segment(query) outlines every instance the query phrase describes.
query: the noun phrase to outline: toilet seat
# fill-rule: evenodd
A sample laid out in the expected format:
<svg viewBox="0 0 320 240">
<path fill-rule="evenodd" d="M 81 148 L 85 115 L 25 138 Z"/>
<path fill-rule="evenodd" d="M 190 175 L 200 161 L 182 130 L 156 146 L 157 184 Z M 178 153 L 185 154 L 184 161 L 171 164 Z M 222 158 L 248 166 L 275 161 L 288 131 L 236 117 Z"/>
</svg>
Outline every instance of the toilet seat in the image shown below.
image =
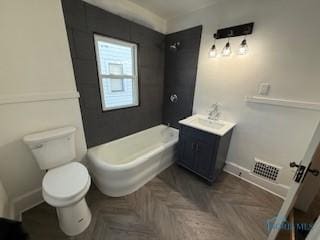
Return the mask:
<svg viewBox="0 0 320 240">
<path fill-rule="evenodd" d="M 82 199 L 89 189 L 91 183 L 91 179 L 85 166 L 84 166 L 78 162 L 73 162 L 53 169 L 46 173 L 43 179 L 42 185 L 42 189 L 44 200 L 51 205 L 57 207 L 64 207 L 72 204 Z"/>
</svg>

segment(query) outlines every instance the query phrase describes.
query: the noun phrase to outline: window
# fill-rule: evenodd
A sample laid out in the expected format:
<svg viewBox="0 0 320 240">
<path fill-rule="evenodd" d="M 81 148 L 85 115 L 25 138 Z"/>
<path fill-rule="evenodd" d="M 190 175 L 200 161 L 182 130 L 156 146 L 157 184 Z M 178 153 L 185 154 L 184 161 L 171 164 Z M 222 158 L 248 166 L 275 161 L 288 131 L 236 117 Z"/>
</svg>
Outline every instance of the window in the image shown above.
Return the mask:
<svg viewBox="0 0 320 240">
<path fill-rule="evenodd" d="M 99 77 L 102 106 L 104 111 L 134 106 L 139 105 L 138 87 L 137 64 L 137 45 L 132 43 L 126 42 L 95 34 L 94 36 Z"/>
<path fill-rule="evenodd" d="M 110 86 L 111 92 L 124 91 L 124 86 L 123 79 L 112 79 L 110 83 Z M 111 75 L 123 75 L 123 64 L 121 64 L 109 63 L 109 71 Z"/>
</svg>

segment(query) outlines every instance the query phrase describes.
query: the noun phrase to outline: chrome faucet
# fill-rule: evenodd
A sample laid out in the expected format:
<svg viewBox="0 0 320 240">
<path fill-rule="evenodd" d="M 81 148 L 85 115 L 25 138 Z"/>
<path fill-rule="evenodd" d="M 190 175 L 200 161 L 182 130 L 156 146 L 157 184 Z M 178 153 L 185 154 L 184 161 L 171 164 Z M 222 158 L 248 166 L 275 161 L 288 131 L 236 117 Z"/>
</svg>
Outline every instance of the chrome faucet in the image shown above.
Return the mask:
<svg viewBox="0 0 320 240">
<path fill-rule="evenodd" d="M 220 115 L 219 108 L 218 110 L 219 105 L 220 104 L 216 103 L 214 104 L 210 107 L 210 108 L 208 116 L 208 119 L 217 121 L 218 120 L 219 120 Z"/>
</svg>

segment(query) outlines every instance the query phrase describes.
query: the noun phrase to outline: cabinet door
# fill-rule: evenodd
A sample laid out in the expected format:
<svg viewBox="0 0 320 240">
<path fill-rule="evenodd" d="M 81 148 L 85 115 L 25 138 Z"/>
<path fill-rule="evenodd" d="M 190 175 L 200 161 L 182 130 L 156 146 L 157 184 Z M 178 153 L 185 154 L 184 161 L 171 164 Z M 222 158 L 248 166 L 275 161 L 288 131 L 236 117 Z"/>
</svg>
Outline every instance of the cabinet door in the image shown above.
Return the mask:
<svg viewBox="0 0 320 240">
<path fill-rule="evenodd" d="M 197 173 L 209 179 L 213 178 L 212 177 L 212 164 L 214 164 L 213 153 L 213 149 L 214 151 L 212 144 L 209 144 L 205 142 L 199 141 L 198 140 L 195 149 L 195 169 Z"/>
<path fill-rule="evenodd" d="M 193 139 L 189 137 L 184 135 L 180 135 L 179 144 L 179 158 L 178 162 L 187 167 L 191 169 L 193 169 L 194 165 L 194 150 L 196 145 Z"/>
</svg>

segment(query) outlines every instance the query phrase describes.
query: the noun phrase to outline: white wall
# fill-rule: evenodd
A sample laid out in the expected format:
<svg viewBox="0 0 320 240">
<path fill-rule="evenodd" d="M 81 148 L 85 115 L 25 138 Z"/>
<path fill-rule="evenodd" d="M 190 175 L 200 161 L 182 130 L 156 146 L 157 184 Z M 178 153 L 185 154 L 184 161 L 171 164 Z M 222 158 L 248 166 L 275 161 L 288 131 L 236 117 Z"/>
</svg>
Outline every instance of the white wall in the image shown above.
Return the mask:
<svg viewBox="0 0 320 240">
<path fill-rule="evenodd" d="M 0 48 L 0 157 L 0 175 L 11 201 L 23 201 L 25 197 L 30 197 L 29 193 L 39 192 L 43 175 L 28 149 L 21 140 L 24 135 L 35 132 L 67 125 L 77 126 L 76 137 L 76 144 L 78 160 L 82 159 L 86 151 L 86 147 L 79 105 L 76 95 L 76 89 L 71 60 L 60 0 L 18 0 L 14 1 L 8 0 L 1 0 L 0 5 L 0 27 L 1 31 Z"/>
<path fill-rule="evenodd" d="M 300 161 L 320 117 L 319 112 L 300 109 L 245 103 L 243 97 L 257 95 L 257 89 L 260 82 L 267 82 L 271 84 L 271 90 L 269 97 L 307 101 L 320 102 L 320 67 L 320 49 L 318 45 L 320 38 L 320 29 L 317 25 L 320 21 L 320 1 L 316 0 L 301 1 L 297 0 L 272 0 L 268 1 L 248 0 L 229 0 L 227 1 L 220 1 L 214 5 L 194 12 L 185 16 L 178 17 L 169 21 L 167 27 L 168 32 L 173 32 L 201 24 L 203 24 L 203 30 L 194 103 L 194 113 L 206 113 L 210 105 L 217 101 L 222 103 L 222 108 L 223 119 L 234 121 L 238 123 L 234 132 L 227 161 L 234 163 L 247 169 L 251 169 L 254 157 L 285 167 L 280 177 L 280 183 L 287 185 L 291 179 L 292 171 L 287 167 L 290 161 Z M 249 56 L 234 56 L 227 58 L 208 59 L 208 51 L 213 43 L 212 35 L 217 29 L 249 22 L 255 21 L 254 34 L 247 37 L 250 50 Z M 230 39 L 234 51 L 237 50 L 242 38 Z M 221 50 L 226 43 L 226 39 L 217 41 L 216 45 Z"/>
<path fill-rule="evenodd" d="M 4 188 L 3 184 L 2 183 L 0 179 L 0 217 L 9 217 L 9 213 L 8 198 L 6 191 Z"/>
<path fill-rule="evenodd" d="M 126 0 L 84 0 L 84 1 L 113 13 L 127 19 L 157 31 L 162 33 L 166 33 L 166 21 L 162 18 L 150 11 L 130 1 Z"/>
</svg>

